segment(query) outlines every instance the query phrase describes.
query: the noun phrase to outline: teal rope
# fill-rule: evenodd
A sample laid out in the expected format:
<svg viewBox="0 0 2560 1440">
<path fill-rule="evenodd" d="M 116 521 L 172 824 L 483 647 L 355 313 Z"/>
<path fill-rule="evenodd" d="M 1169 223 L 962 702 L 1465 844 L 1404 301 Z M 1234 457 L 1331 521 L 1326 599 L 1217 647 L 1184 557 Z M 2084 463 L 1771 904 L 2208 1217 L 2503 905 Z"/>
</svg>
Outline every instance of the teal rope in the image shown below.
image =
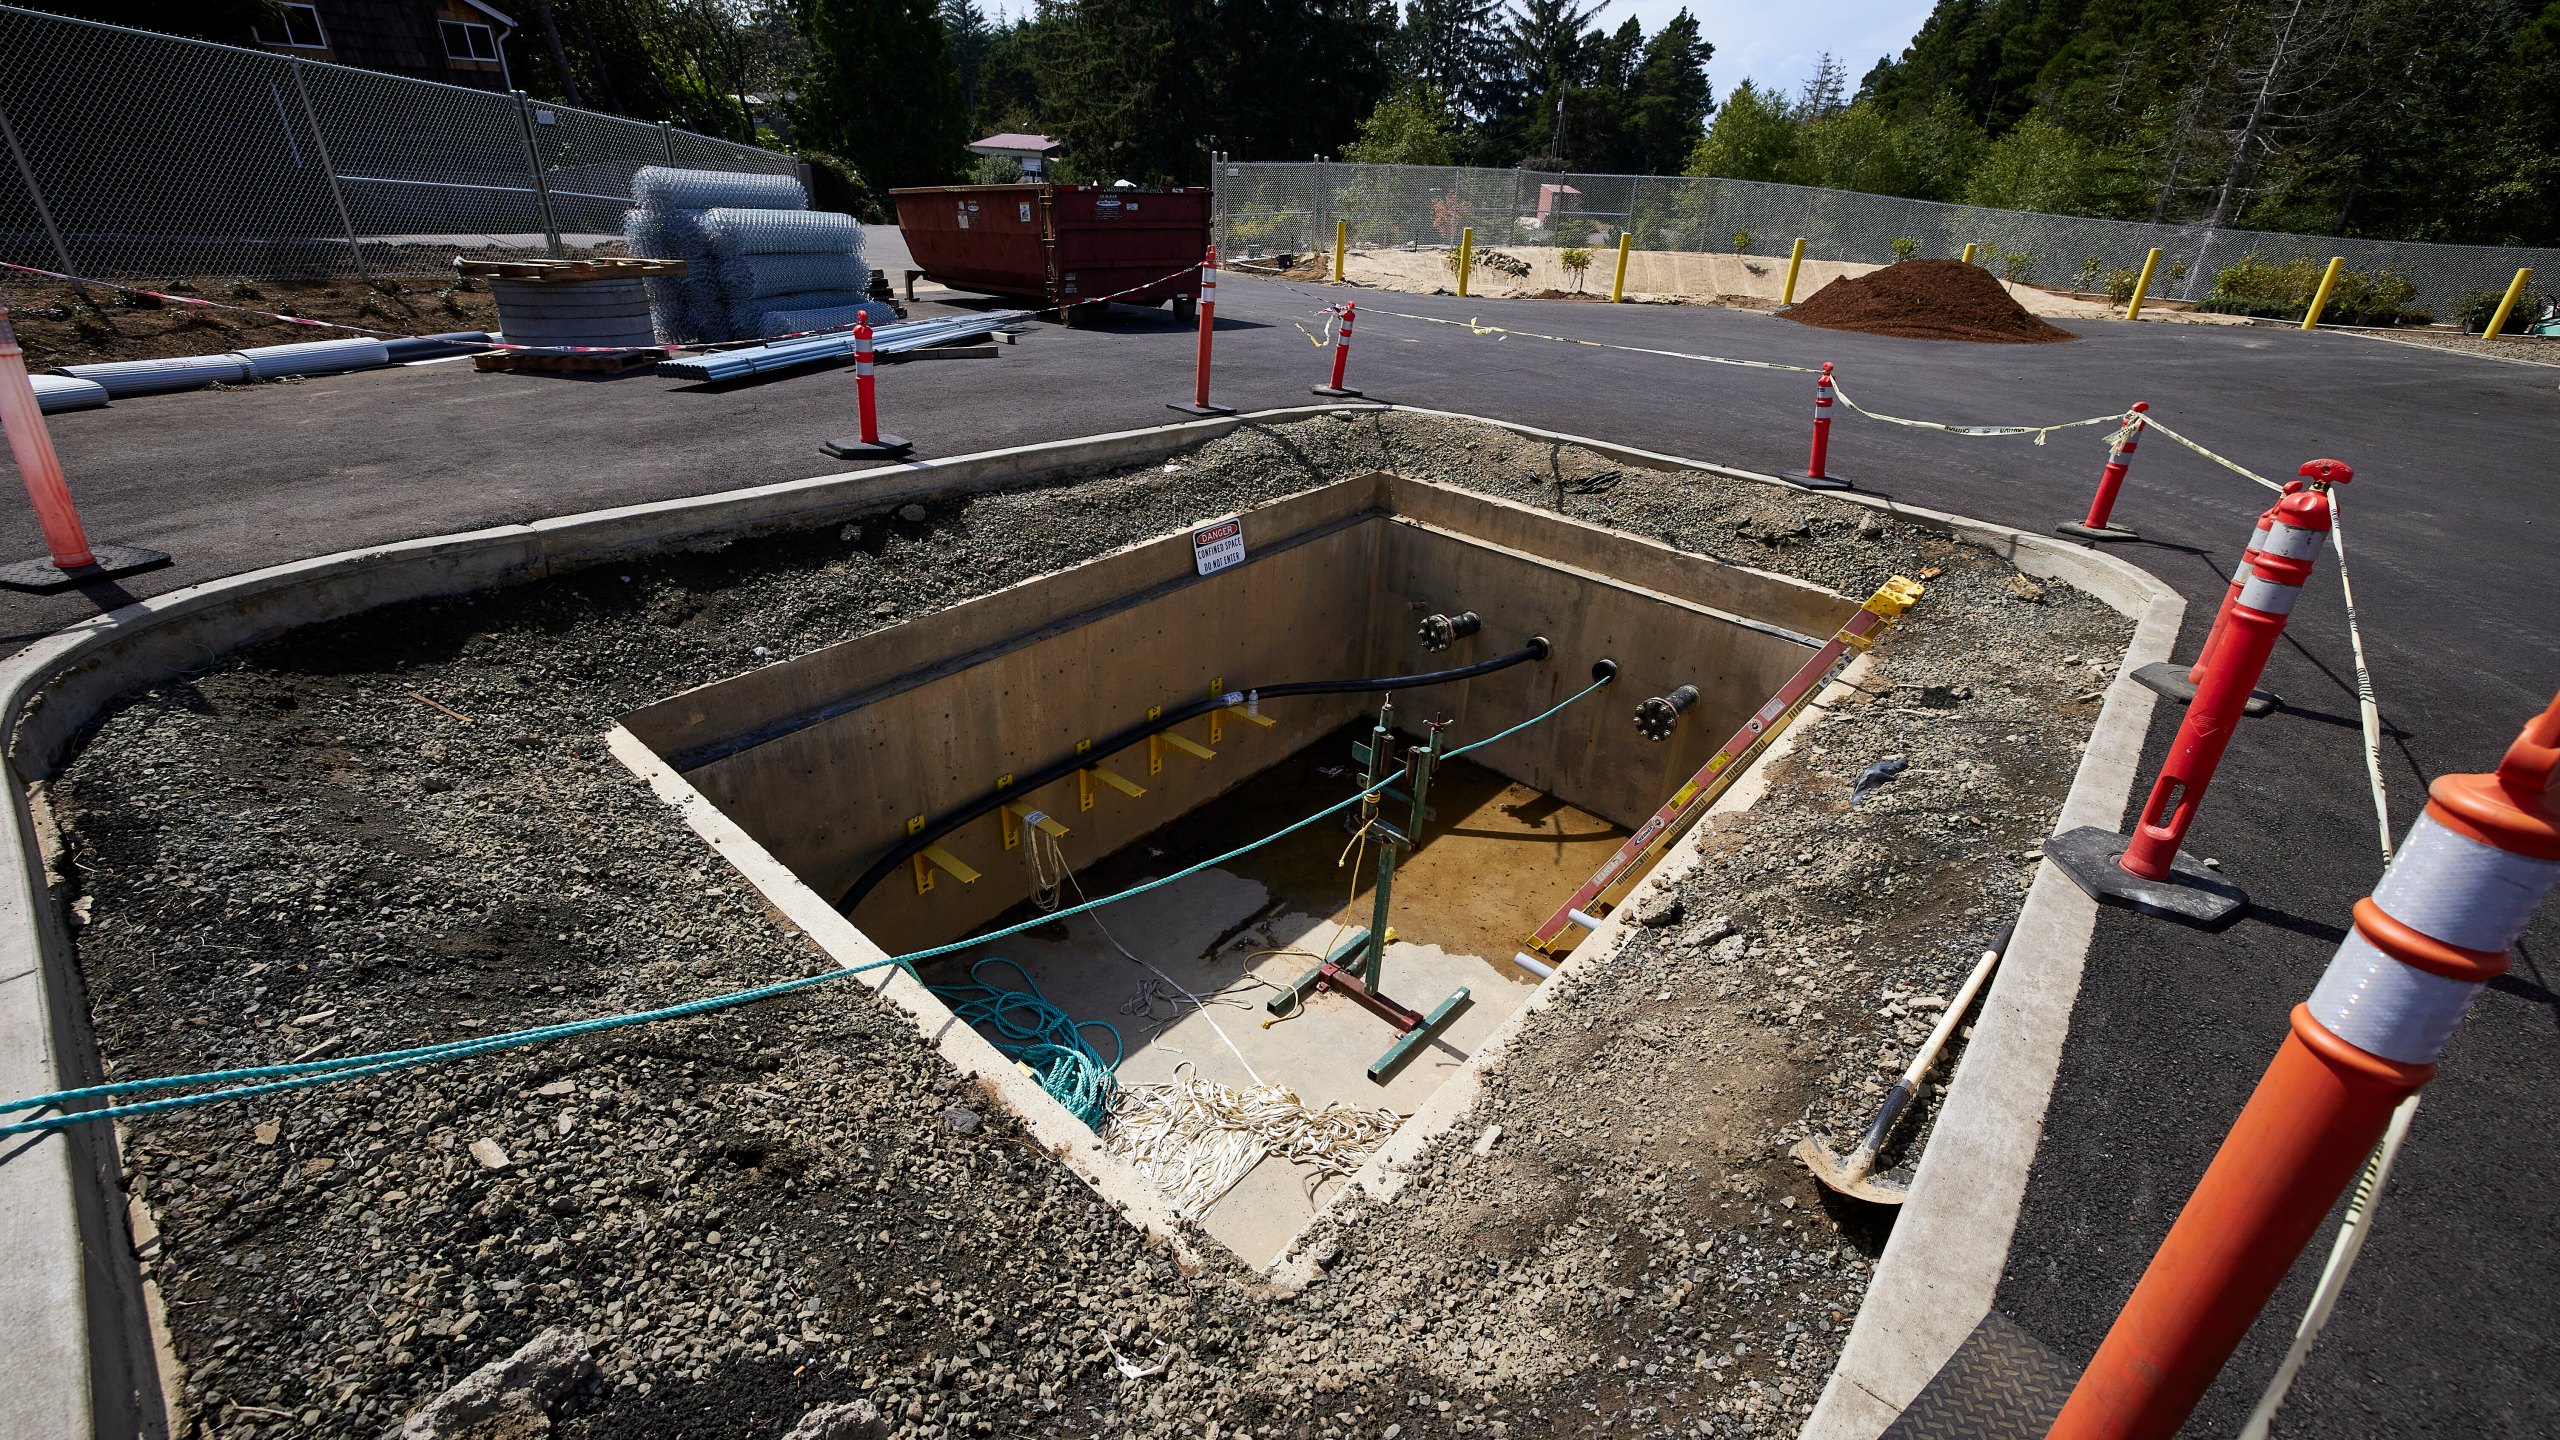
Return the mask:
<svg viewBox="0 0 2560 1440">
<path fill-rule="evenodd" d="M 1099 1132 L 1107 1118 L 1114 1089 L 1114 1070 L 1125 1057 L 1125 1042 L 1115 1026 L 1106 1021 L 1078 1021 L 1047 999 L 1020 964 L 1002 957 L 988 957 L 970 967 L 970 984 L 927 987 L 963 1020 L 986 1036 L 1002 1054 L 1031 1066 L 1045 1091 L 1089 1128 Z M 1011 968 L 1021 981 L 1021 989 L 1001 988 L 979 980 L 979 971 L 993 964 Z M 1098 1027 L 1112 1036 L 1115 1056 L 1106 1063 L 1080 1033 L 1086 1027 Z"/>
<path fill-rule="evenodd" d="M 753 1004 L 895 964 L 913 977 L 917 963 L 979 947 L 1060 920 L 1156 890 L 1265 847 L 1347 809 L 1392 783 L 1392 776 L 1266 836 L 1163 877 L 984 935 L 877 961 L 658 1008 L 400 1050 L 329 1059 L 125 1081 L 48 1093 L 0 1104 L 0 1114 L 49 1108 L 84 1100 L 217 1085 L 229 1087 L 201 1093 L 38 1117 L 0 1126 L 0 1137 L 59 1129 L 75 1123 L 147 1115 L 307 1087 Z M 1604 678 L 1533 717 L 1447 754 L 1453 758 L 1496 743 L 1546 720 L 1609 683 Z"/>
</svg>

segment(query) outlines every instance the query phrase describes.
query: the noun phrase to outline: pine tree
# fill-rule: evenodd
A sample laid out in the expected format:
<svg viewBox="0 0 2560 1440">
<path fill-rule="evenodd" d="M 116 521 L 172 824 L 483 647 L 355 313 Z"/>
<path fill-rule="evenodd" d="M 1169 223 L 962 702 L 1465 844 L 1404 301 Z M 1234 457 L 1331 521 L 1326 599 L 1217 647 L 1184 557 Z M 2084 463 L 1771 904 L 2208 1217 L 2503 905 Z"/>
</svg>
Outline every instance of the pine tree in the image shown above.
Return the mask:
<svg viewBox="0 0 2560 1440">
<path fill-rule="evenodd" d="M 1827 50 L 1819 54 L 1813 74 L 1807 82 L 1797 107 L 1798 118 L 1809 121 L 1819 120 L 1840 112 L 1847 103 L 1847 84 L 1845 67 Z"/>
<path fill-rule="evenodd" d="M 1705 68 L 1715 48 L 1703 39 L 1698 21 L 1684 6 L 1648 42 L 1630 80 L 1625 115 L 1631 171 L 1647 174 L 1677 174 L 1701 139 L 1714 102 Z"/>
<path fill-rule="evenodd" d="M 933 0 L 799 0 L 796 17 L 809 54 L 793 106 L 796 135 L 807 148 L 838 156 L 850 163 L 875 192 L 893 186 L 947 183 L 961 172 L 966 156 L 968 118 Z"/>
</svg>

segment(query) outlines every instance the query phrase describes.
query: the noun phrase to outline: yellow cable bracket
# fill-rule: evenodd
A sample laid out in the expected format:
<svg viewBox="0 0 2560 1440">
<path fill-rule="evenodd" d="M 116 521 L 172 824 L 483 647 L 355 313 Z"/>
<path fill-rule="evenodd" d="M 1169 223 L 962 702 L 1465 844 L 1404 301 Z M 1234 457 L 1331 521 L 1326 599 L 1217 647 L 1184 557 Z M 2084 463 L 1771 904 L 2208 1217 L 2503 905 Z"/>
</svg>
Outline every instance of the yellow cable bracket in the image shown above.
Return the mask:
<svg viewBox="0 0 2560 1440">
<path fill-rule="evenodd" d="M 1213 698 L 1222 696 L 1230 702 L 1221 709 L 1212 711 L 1208 717 L 1209 743 L 1214 746 L 1223 742 L 1225 717 L 1230 716 L 1265 729 L 1272 728 L 1276 722 L 1261 714 L 1258 707 L 1258 692 L 1230 692 L 1225 689 L 1222 676 L 1209 681 L 1208 692 Z"/>
<path fill-rule="evenodd" d="M 918 895 L 929 894 L 934 888 L 934 870 L 939 869 L 948 873 L 964 884 L 972 884 L 981 878 L 979 872 L 938 844 L 927 846 L 911 858 L 910 862 Z M 920 834 L 926 826 L 926 816 L 920 814 L 909 817 L 907 829 L 910 835 Z"/>
<path fill-rule="evenodd" d="M 1093 807 L 1096 781 L 1132 798 L 1142 797 L 1146 792 L 1146 788 L 1095 762 L 1076 771 L 1079 811 L 1090 811 Z M 1091 752 L 1092 740 L 1084 739 L 1077 742 L 1076 753 L 1082 755 Z"/>
</svg>

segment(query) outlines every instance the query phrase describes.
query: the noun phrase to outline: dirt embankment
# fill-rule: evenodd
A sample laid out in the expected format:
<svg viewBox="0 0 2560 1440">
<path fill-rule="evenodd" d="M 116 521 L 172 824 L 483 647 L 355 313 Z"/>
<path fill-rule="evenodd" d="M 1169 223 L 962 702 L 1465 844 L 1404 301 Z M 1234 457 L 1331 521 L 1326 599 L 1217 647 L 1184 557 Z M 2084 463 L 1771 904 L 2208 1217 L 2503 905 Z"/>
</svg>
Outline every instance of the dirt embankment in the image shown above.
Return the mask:
<svg viewBox="0 0 2560 1440">
<path fill-rule="evenodd" d="M 131 282 L 135 287 L 206 299 L 237 310 L 191 305 L 96 285 L 77 287 L 65 282 L 0 279 L 0 305 L 6 305 L 32 371 L 64 365 L 222 353 L 247 347 L 355 337 L 370 333 L 417 334 L 498 328 L 495 302 L 486 282 L 463 277 L 367 281 L 357 279 L 292 281 L 187 279 Z M 263 311 L 357 327 L 340 329 L 286 323 L 243 311 Z"/>
<path fill-rule="evenodd" d="M 629 707 L 1279 495 L 1382 467 L 1529 502 L 1862 597 L 1886 575 L 1937 573 L 1849 705 L 1813 714 L 1754 812 L 1709 834 L 1711 864 L 1488 1074 L 1481 1108 L 1420 1163 L 1395 1204 L 1352 1212 L 1311 1241 L 1326 1270 L 1299 1294 L 1217 1259 L 1193 1274 L 1147 1244 L 857 987 L 133 1124 L 122 1154 L 160 1233 L 147 1262 L 164 1295 L 187 1435 L 376 1436 L 460 1376 L 558 1325 L 591 1338 L 603 1378 L 556 1407 L 561 1437 L 774 1436 L 821 1403 L 870 1398 L 904 1437 L 1293 1435 L 1794 1434 L 1834 1360 L 1880 1242 L 1874 1218 L 1835 1210 L 1783 1153 L 1807 1129 L 1853 1132 L 1988 936 L 2017 906 L 2130 627 L 2088 596 L 2039 586 L 1939 531 L 1816 496 L 1711 476 L 1632 471 L 1603 495 L 1564 485 L 1620 463 L 1466 424 L 1375 414 L 1242 430 L 1175 463 L 636 563 L 315 626 L 134 698 L 106 720 L 47 793 L 67 839 L 68 907 L 103 1055 L 121 1077 L 355 1053 L 669 1003 L 824 967 L 600 742 Z M 1855 777 L 1888 753 L 1910 768 L 1853 808 Z"/>
</svg>

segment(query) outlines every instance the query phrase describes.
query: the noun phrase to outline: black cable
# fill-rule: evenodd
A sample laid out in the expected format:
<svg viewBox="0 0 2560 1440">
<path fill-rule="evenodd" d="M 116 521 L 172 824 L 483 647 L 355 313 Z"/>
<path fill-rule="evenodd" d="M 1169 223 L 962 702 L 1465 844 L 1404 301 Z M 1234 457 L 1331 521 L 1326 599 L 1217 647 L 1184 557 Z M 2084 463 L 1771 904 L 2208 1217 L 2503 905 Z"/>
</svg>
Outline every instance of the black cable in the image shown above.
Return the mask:
<svg viewBox="0 0 2560 1440">
<path fill-rule="evenodd" d="M 1240 689 L 1187 702 L 1112 736 L 1098 746 L 1045 767 L 941 817 L 909 837 L 864 872 L 835 904 L 847 916 L 869 892 L 915 855 L 966 824 L 998 808 L 1011 797 L 1030 793 L 1182 722 L 1234 704 L 1233 696 L 1249 693 Z M 1544 660 L 1552 651 L 1545 637 L 1533 637 L 1523 648 L 1492 659 L 1452 669 L 1403 676 L 1294 682 L 1251 690 L 1258 700 L 1320 694 L 1359 693 L 1421 688 L 1455 682 L 1498 671 L 1531 660 Z"/>
</svg>

